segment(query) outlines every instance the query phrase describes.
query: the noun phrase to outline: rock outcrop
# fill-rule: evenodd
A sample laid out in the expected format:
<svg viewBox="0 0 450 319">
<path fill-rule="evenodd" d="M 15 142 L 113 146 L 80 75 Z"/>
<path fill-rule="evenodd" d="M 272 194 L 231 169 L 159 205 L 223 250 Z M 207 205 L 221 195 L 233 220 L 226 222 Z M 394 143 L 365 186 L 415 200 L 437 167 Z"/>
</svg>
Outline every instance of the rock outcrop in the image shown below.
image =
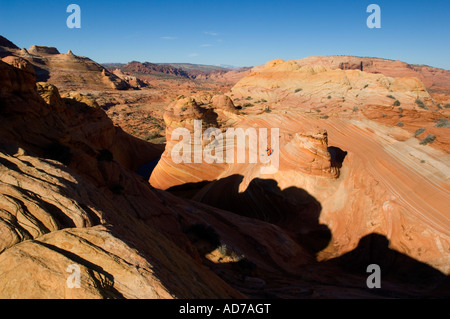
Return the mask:
<svg viewBox="0 0 450 319">
<path fill-rule="evenodd" d="M 18 48 L 14 45 L 9 44 L 5 38 L 0 43 L 0 57 L 11 56 L 19 57 L 28 61 L 34 68 L 38 81 L 46 81 L 57 86 L 62 90 L 77 90 L 84 89 L 95 90 L 114 89 L 121 90 L 128 89 L 129 85 L 118 77 L 100 65 L 88 58 L 74 55 L 71 50 L 66 54 L 61 54 L 56 48 L 52 47 L 33 45 L 27 50 Z"/>
<path fill-rule="evenodd" d="M 32 45 L 28 50 L 27 52 L 30 54 L 41 55 L 58 55 L 61 53 L 54 47 L 40 46 L 36 45 Z"/>
<path fill-rule="evenodd" d="M 158 64 L 147 62 L 141 62 L 133 61 L 119 67 L 121 71 L 136 75 L 166 75 L 183 78 L 202 80 L 208 80 L 220 82 L 236 83 L 240 79 L 249 73 L 249 68 L 243 68 L 232 70 L 220 67 L 190 64 Z"/>
<path fill-rule="evenodd" d="M 404 109 L 420 109 L 415 101 L 420 98 L 429 108 L 438 109 L 425 87 L 420 80 L 414 77 L 398 77 L 394 78 L 388 77 L 383 74 L 373 74 L 358 70 L 343 70 L 326 65 L 316 64 L 309 64 L 302 60 L 292 61 L 285 61 L 277 60 L 268 63 L 262 68 L 257 69 L 248 76 L 242 79 L 233 87 L 232 92 L 235 96 L 243 98 L 250 96 L 255 100 L 264 99 L 273 104 L 282 101 L 286 105 L 307 110 L 321 109 L 325 107 L 330 108 L 346 108 L 350 110 L 355 107 L 376 105 L 390 107 L 397 100 Z"/>
<path fill-rule="evenodd" d="M 382 74 L 386 76 L 395 78 L 400 77 L 414 77 L 419 79 L 424 85 L 435 100 L 443 105 L 450 102 L 450 71 L 429 66 L 409 64 L 398 60 L 390 60 L 377 58 L 346 56 L 331 56 L 327 57 L 309 57 L 295 61 L 300 64 L 319 65 L 326 66 L 335 69 L 354 69 L 376 74 Z"/>
<path fill-rule="evenodd" d="M 135 88 L 140 88 L 145 87 L 148 85 L 146 83 L 137 77 L 128 75 L 124 73 L 119 69 L 117 69 L 112 72 L 112 73 L 127 83 L 130 87 Z"/>
</svg>

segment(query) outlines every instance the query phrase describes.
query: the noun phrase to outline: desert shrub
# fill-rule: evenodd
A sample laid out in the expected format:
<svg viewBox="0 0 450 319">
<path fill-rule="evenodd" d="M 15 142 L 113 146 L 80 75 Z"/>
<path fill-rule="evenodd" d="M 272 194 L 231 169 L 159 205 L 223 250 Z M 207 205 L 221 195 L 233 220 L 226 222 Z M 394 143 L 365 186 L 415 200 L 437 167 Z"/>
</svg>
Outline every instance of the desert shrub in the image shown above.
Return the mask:
<svg viewBox="0 0 450 319">
<path fill-rule="evenodd" d="M 363 87 L 366 88 L 370 85 L 368 84 L 367 84 Z"/>
<path fill-rule="evenodd" d="M 261 99 L 261 102 L 266 103 L 267 103 L 267 100 L 263 99 Z"/>
<path fill-rule="evenodd" d="M 328 115 L 324 115 L 319 118 L 323 119 L 327 119 L 330 117 Z"/>
<path fill-rule="evenodd" d="M 382 113 L 381 115 L 384 119 L 387 115 L 385 113 Z"/>
<path fill-rule="evenodd" d="M 113 154 L 107 149 L 104 149 L 100 150 L 98 155 L 97 157 L 98 161 L 104 161 L 109 162 L 113 161 Z"/>
<path fill-rule="evenodd" d="M 322 111 L 318 108 L 314 110 L 317 112 L 320 113 Z"/>
<path fill-rule="evenodd" d="M 331 99 L 331 96 L 329 94 L 328 99 Z"/>
<path fill-rule="evenodd" d="M 395 101 L 393 105 L 396 106 L 400 106 L 401 105 L 400 101 L 396 100 Z"/>
<path fill-rule="evenodd" d="M 247 96 L 246 99 L 247 100 L 252 100 L 252 97 L 251 96 Z"/>
<path fill-rule="evenodd" d="M 295 93 L 297 93 L 303 90 L 301 89 L 303 88 L 297 88 L 295 91 Z"/>
<path fill-rule="evenodd" d="M 401 118 L 405 115 L 402 114 L 397 115 L 400 117 L 398 118 Z"/>
<path fill-rule="evenodd" d="M 421 146 L 422 145 L 425 145 L 433 143 L 436 137 L 436 136 L 432 134 L 428 134 L 424 139 L 420 141 Z"/>
<path fill-rule="evenodd" d="M 450 108 L 450 104 L 445 104 L 443 107 L 446 109 Z"/>
<path fill-rule="evenodd" d="M 237 262 L 238 261 L 246 257 L 245 256 L 245 255 L 239 253 L 232 248 L 228 246 L 225 244 L 221 244 L 217 249 L 220 254 L 224 256 L 226 256 L 232 259 Z"/>
<path fill-rule="evenodd" d="M 422 100 L 418 99 L 416 99 L 415 102 L 417 105 L 419 107 L 424 109 L 428 109 Z"/>
<path fill-rule="evenodd" d="M 241 106 L 243 107 L 252 107 L 255 105 L 251 103 L 246 103 Z"/>
<path fill-rule="evenodd" d="M 387 95 L 387 97 L 395 100 L 397 99 L 392 95 Z"/>
<path fill-rule="evenodd" d="M 353 112 L 356 112 L 358 109 L 359 108 L 355 106 L 354 108 L 353 106 Z"/>
<path fill-rule="evenodd" d="M 404 125 L 404 123 L 400 122 L 398 122 L 397 125 L 399 127 L 403 127 Z"/>
<path fill-rule="evenodd" d="M 164 122 L 162 123 L 157 123 L 156 122 L 155 127 L 161 130 L 165 130 L 166 126 Z"/>
<path fill-rule="evenodd" d="M 268 107 L 264 109 L 264 112 L 269 113 L 271 112 L 270 107 L 269 109 Z"/>
<path fill-rule="evenodd" d="M 149 134 L 145 137 L 146 142 L 147 141 L 148 141 L 162 136 L 161 135 L 159 132 L 153 132 Z"/>
<path fill-rule="evenodd" d="M 72 157 L 72 154 L 69 147 L 57 142 L 53 142 L 44 147 L 44 152 L 46 157 L 53 160 L 57 161 L 65 165 L 69 165 L 71 161 Z"/>
<path fill-rule="evenodd" d="M 423 127 L 419 128 L 419 129 L 415 131 L 414 137 L 416 137 L 421 134 L 426 130 L 424 127 Z"/>
<path fill-rule="evenodd" d="M 187 107 L 182 107 L 181 110 L 183 112 L 187 110 Z"/>
<path fill-rule="evenodd" d="M 450 128 L 450 122 L 445 118 L 440 118 L 436 123 L 435 127 L 442 128 Z"/>
</svg>

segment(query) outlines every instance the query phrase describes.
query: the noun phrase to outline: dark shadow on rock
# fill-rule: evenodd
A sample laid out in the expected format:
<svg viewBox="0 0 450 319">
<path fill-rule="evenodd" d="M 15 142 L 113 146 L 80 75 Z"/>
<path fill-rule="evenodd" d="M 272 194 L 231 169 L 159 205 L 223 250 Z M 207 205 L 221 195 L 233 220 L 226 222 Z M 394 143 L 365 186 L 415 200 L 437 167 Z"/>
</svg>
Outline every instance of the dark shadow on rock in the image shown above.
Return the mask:
<svg viewBox="0 0 450 319">
<path fill-rule="evenodd" d="M 216 231 L 210 226 L 200 223 L 192 225 L 187 229 L 184 232 L 187 236 L 190 241 L 196 248 L 200 255 L 203 256 L 213 251 L 219 247 L 221 243 L 220 238 Z"/>
<path fill-rule="evenodd" d="M 202 259 L 202 263 L 214 271 L 214 272 L 219 271 L 229 272 L 225 279 L 231 284 L 234 280 L 243 281 L 248 276 L 254 276 L 257 272 L 257 266 L 243 255 L 238 254 L 227 246 L 222 244 L 221 238 L 213 227 L 202 223 L 197 223 L 189 226 L 184 232 L 191 243 L 196 249 Z M 206 256 L 211 253 L 215 253 L 218 259 L 227 258 L 231 260 L 225 263 L 221 262 L 217 263 L 210 260 Z"/>
<path fill-rule="evenodd" d="M 389 247 L 389 240 L 383 235 L 372 233 L 361 238 L 357 247 L 353 250 L 339 257 L 324 262 L 324 265 L 331 265 L 336 266 L 346 273 L 354 275 L 360 275 L 366 278 L 372 273 L 367 271 L 367 267 L 372 264 L 379 265 L 381 272 L 381 289 L 371 288 L 374 293 L 378 293 L 387 297 L 399 297 L 403 296 L 420 297 L 450 297 L 450 282 L 448 276 L 428 265 L 390 248 Z"/>
<path fill-rule="evenodd" d="M 428 265 L 406 255 L 389 248 L 389 240 L 384 236 L 377 234 L 371 234 L 361 238 L 358 246 L 352 251 L 334 259 L 309 264 L 299 272 L 300 284 L 307 285 L 321 293 L 350 298 L 393 298 L 445 298 L 450 296 L 449 277 Z M 313 255 L 325 248 L 329 243 L 332 235 L 328 227 L 320 223 L 321 204 L 311 195 L 301 188 L 291 187 L 281 190 L 276 181 L 257 178 L 251 181 L 246 190 L 239 192 L 239 186 L 243 180 L 242 175 L 234 175 L 212 182 L 191 183 L 170 188 L 169 192 L 247 217 L 254 218 L 277 225 L 287 232 L 303 247 Z M 367 287 L 367 278 L 372 274 L 366 270 L 370 264 L 378 264 L 381 269 L 381 289 Z M 289 290 L 280 287 L 280 296 L 296 297 Z M 237 268 L 238 262 L 228 264 L 237 274 L 242 272 Z M 216 245 L 210 245 L 208 249 L 201 249 L 201 255 L 212 251 Z M 305 271 L 316 275 L 303 277 Z M 222 270 L 226 271 L 226 266 L 222 266 Z"/>
<path fill-rule="evenodd" d="M 331 166 L 333 167 L 342 168 L 342 165 L 346 156 L 347 156 L 347 151 L 344 151 L 338 147 L 330 146 L 327 148 L 331 158 Z"/>
<path fill-rule="evenodd" d="M 153 171 L 157 165 L 161 158 L 161 156 L 158 157 L 158 158 L 151 161 L 139 167 L 138 171 L 137 169 L 137 174 L 138 174 L 143 177 L 144 180 L 148 181 Z"/>
<path fill-rule="evenodd" d="M 37 66 L 33 64 L 36 76 L 36 82 L 46 82 L 49 80 L 50 76 L 50 75 L 49 71 L 43 68 Z"/>
<path fill-rule="evenodd" d="M 167 191 L 179 197 L 190 199 L 194 197 L 201 189 L 211 183 L 213 182 L 211 181 L 201 181 L 203 182 L 192 183 L 188 183 L 171 187 L 171 188 L 167 189 Z"/>
<path fill-rule="evenodd" d="M 327 226 L 319 223 L 319 218 L 322 206 L 313 196 L 301 188 L 291 187 L 281 190 L 276 181 L 271 179 L 254 178 L 243 193 L 239 193 L 239 186 L 243 180 L 243 175 L 232 175 L 225 178 L 211 182 L 206 181 L 179 186 L 168 189 L 169 192 L 207 204 L 211 206 L 232 212 L 239 215 L 257 219 L 274 224 L 286 230 L 304 247 L 314 254 L 326 247 L 331 239 L 331 233 Z"/>
</svg>

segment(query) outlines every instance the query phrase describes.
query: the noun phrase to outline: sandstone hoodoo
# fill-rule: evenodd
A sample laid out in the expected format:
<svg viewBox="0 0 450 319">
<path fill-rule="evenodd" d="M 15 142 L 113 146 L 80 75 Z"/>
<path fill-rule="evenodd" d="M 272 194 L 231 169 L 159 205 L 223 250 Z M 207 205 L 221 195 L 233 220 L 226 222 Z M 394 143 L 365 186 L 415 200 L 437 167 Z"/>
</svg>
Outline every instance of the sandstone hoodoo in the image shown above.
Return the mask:
<svg viewBox="0 0 450 319">
<path fill-rule="evenodd" d="M 166 65 L 130 63 L 126 69 L 118 63 L 106 67 L 70 51 L 63 55 L 54 47 L 35 46 L 23 50 L 0 36 L 0 298 L 221 298 L 449 298 L 450 249 L 449 219 L 450 168 L 448 110 L 443 103 L 448 95 L 448 74 L 442 70 L 381 59 L 350 57 L 313 57 L 291 61 L 275 60 L 248 70 L 215 72 L 215 67 L 182 64 Z M 382 268 L 382 289 L 367 286 L 369 264 Z"/>
</svg>

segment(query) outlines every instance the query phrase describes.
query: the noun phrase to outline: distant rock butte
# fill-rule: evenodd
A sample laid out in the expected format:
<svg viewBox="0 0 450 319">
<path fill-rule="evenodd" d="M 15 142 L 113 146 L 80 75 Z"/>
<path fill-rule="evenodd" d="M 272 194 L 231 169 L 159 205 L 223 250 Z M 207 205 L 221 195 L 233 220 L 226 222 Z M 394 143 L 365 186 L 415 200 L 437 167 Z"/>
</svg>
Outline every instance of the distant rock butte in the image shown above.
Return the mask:
<svg viewBox="0 0 450 319">
<path fill-rule="evenodd" d="M 40 46 L 36 45 L 32 45 L 28 50 L 28 53 L 32 54 L 43 55 L 56 55 L 61 53 L 54 47 Z"/>
<path fill-rule="evenodd" d="M 133 61 L 120 68 L 124 71 L 136 73 L 150 74 L 155 73 L 161 73 L 185 77 L 190 77 L 188 73 L 181 69 L 168 65 L 160 65 L 148 62 L 140 63 L 142 62 Z"/>
<path fill-rule="evenodd" d="M 148 75 L 157 75 L 164 74 L 184 78 L 202 80 L 208 80 L 231 83 L 235 83 L 250 72 L 248 68 L 241 68 L 236 70 L 232 70 L 221 68 L 214 68 L 213 66 L 191 65 L 186 66 L 182 64 L 158 64 L 147 62 L 141 62 L 133 61 L 119 67 L 120 70 L 137 76 Z"/>
</svg>

